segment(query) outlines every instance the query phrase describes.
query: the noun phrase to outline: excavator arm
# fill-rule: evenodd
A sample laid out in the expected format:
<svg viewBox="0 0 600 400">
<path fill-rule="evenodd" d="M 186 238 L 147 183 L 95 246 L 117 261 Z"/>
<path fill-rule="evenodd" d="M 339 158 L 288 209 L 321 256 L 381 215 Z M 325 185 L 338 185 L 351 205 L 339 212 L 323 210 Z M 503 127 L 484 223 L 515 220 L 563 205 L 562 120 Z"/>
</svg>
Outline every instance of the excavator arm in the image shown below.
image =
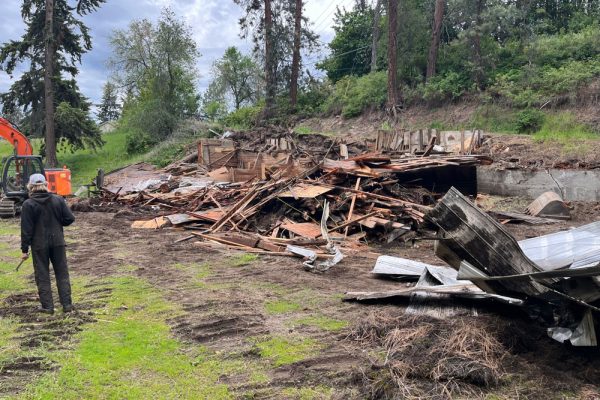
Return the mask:
<svg viewBox="0 0 600 400">
<path fill-rule="evenodd" d="M 30 142 L 24 134 L 23 134 L 7 120 L 0 117 L 0 137 L 8 141 L 14 148 L 17 156 L 29 156 L 33 155 L 33 150 Z"/>
</svg>

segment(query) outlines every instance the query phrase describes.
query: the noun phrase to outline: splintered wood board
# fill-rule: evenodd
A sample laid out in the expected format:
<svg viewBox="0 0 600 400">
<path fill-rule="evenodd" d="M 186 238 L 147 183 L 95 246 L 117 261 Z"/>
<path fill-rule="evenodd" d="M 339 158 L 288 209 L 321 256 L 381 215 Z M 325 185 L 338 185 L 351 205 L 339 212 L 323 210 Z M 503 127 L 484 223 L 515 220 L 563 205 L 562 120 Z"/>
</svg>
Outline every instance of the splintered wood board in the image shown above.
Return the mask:
<svg viewBox="0 0 600 400">
<path fill-rule="evenodd" d="M 283 198 L 314 198 L 329 192 L 333 190 L 333 188 L 324 186 L 307 184 L 301 183 L 294 186 L 278 195 L 278 197 Z"/>
</svg>

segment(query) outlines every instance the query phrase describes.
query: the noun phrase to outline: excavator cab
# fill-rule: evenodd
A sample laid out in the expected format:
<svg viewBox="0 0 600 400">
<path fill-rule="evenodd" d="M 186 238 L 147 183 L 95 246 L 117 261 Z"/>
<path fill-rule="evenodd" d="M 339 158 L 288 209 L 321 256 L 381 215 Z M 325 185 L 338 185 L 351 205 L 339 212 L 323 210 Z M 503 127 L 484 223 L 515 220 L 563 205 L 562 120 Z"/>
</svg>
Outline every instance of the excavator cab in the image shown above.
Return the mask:
<svg viewBox="0 0 600 400">
<path fill-rule="evenodd" d="M 37 173 L 45 174 L 41 157 L 37 156 L 17 156 L 13 155 L 6 158 L 3 165 L 1 181 L 1 186 L 4 196 L 0 202 L 0 217 L 12 217 L 19 214 L 22 202 L 28 197 L 27 184 L 31 175 Z"/>
</svg>

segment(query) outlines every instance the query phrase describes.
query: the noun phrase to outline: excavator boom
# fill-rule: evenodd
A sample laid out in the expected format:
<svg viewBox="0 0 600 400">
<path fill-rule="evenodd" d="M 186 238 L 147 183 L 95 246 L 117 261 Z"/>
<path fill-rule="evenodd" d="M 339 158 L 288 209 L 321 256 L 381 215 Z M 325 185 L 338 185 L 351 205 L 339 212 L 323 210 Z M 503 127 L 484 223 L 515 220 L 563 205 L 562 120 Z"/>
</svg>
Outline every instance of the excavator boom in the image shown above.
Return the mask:
<svg viewBox="0 0 600 400">
<path fill-rule="evenodd" d="M 30 142 L 25 135 L 24 135 L 6 119 L 0 117 L 0 137 L 5 139 L 14 147 L 16 155 L 21 156 L 29 156 L 33 155 L 33 150 Z"/>
</svg>

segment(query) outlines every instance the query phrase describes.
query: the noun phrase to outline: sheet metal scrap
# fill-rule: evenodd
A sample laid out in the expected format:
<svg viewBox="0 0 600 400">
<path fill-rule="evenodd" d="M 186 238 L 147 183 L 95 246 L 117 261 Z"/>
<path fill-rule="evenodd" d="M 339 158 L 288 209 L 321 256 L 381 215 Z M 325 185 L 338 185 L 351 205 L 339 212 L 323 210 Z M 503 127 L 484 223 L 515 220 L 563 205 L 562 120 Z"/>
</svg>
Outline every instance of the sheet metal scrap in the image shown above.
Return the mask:
<svg viewBox="0 0 600 400">
<path fill-rule="evenodd" d="M 599 312 L 600 287 L 597 278 L 600 273 L 600 265 L 598 257 L 598 225 L 583 227 L 573 232 L 560 233 L 519 243 L 496 222 L 453 188 L 426 217 L 440 228 L 443 238 L 437 243 L 436 254 L 454 268 L 459 270 L 459 278 L 470 280 L 485 292 L 523 299 L 526 306 L 539 307 L 541 303 L 555 318 L 552 322 L 555 328 L 567 323 L 563 328 L 569 329 L 573 332 L 583 329 L 593 329 L 594 324 L 581 324 L 586 311 Z M 586 331 L 572 340 L 573 345 L 596 345 L 595 333 Z M 552 248 L 552 243 L 563 243 L 562 248 Z M 589 241 L 584 242 L 573 239 L 577 237 L 586 237 Z M 546 264 L 542 261 L 547 258 L 551 259 Z"/>
</svg>

